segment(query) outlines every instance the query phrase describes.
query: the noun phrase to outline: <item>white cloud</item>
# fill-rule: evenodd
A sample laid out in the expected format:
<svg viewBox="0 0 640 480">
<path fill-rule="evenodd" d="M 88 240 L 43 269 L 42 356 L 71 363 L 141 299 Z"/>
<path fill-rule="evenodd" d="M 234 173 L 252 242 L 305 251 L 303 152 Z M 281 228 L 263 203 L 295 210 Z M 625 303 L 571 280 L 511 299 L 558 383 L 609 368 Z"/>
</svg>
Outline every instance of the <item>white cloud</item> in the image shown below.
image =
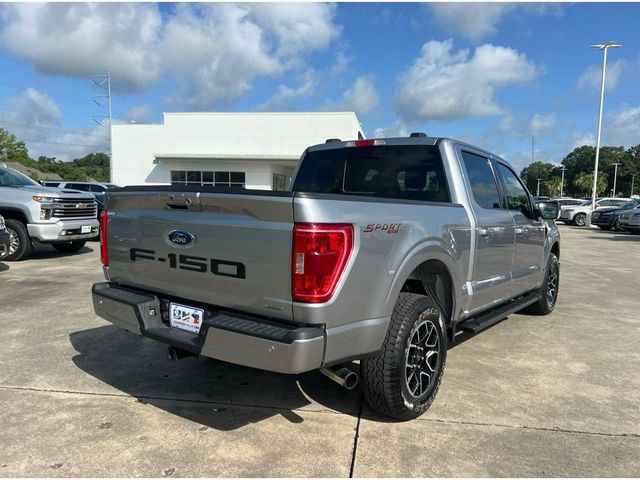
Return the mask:
<svg viewBox="0 0 640 480">
<path fill-rule="evenodd" d="M 157 5 L 141 3 L 84 3 L 16 4 L 1 5 L 0 42 L 13 54 L 27 60 L 46 73 L 75 76 L 111 72 L 115 89 L 144 89 L 165 74 L 178 79 L 180 90 L 171 99 L 193 108 L 208 108 L 216 104 L 232 102 L 250 89 L 252 80 L 257 76 L 275 76 L 303 66 L 305 57 L 310 52 L 325 50 L 341 31 L 335 20 L 335 6 L 327 4 L 261 4 L 255 3 L 179 4 L 169 13 L 161 15 Z"/>
<path fill-rule="evenodd" d="M 300 78 L 300 83 L 298 87 L 291 87 L 283 84 L 278 86 L 276 93 L 266 102 L 258 106 L 256 110 L 261 110 L 265 111 L 291 108 L 295 102 L 307 99 L 314 93 L 318 80 L 318 75 L 315 70 L 311 69 L 302 74 Z"/>
<path fill-rule="evenodd" d="M 206 108 L 214 104 L 231 102 L 249 90 L 253 78 L 258 75 L 275 76 L 301 65 L 302 57 L 306 52 L 324 49 L 338 33 L 338 29 L 333 23 L 333 7 L 319 4 L 305 5 L 308 17 L 313 17 L 312 21 L 304 20 L 304 11 L 297 7 L 289 9 L 281 5 L 269 10 L 266 4 L 209 4 L 196 6 L 181 4 L 167 24 L 163 45 L 165 61 L 172 65 L 175 76 L 191 86 L 177 98 L 194 108 Z"/>
<path fill-rule="evenodd" d="M 429 12 L 440 26 L 447 31 L 459 34 L 472 40 L 479 40 L 487 36 L 497 32 L 497 27 L 505 15 L 517 8 L 517 4 L 507 3 L 433 3 L 428 6 Z"/>
<path fill-rule="evenodd" d="M 496 103 L 494 97 L 496 91 L 509 85 L 526 84 L 532 81 L 541 70 L 523 54 L 511 48 L 486 44 L 477 47 L 472 55 L 469 49 L 452 52 L 453 44 L 451 40 L 443 41 L 432 40 L 424 44 L 419 55 L 408 70 L 402 73 L 399 78 L 399 86 L 394 98 L 394 109 L 406 121 L 420 121 L 428 119 L 449 119 L 473 116 L 501 114 L 503 109 Z"/>
<path fill-rule="evenodd" d="M 39 70 L 49 73 L 73 76 L 98 74 L 110 71 L 113 76 L 115 86 L 128 89 L 140 89 L 149 85 L 160 72 L 160 59 L 156 48 L 161 25 L 161 18 L 157 6 L 140 3 L 89 3 L 57 4 L 11 3 L 3 5 L 2 12 L 3 27 L 0 33 L 0 40 L 8 50 L 36 65 Z"/>
<path fill-rule="evenodd" d="M 545 116 L 536 113 L 532 118 L 529 123 L 530 130 L 531 134 L 536 137 L 540 137 L 552 132 L 556 125 L 556 114 L 554 113 Z"/>
<path fill-rule="evenodd" d="M 399 120 L 391 124 L 383 127 L 375 128 L 371 138 L 379 138 L 404 137 L 408 137 L 410 133 L 405 124 L 401 121 Z"/>
<path fill-rule="evenodd" d="M 375 87 L 372 75 L 365 75 L 357 78 L 351 87 L 350 87 L 343 93 L 342 106 L 347 110 L 352 110 L 360 115 L 364 115 L 377 105 L 378 101 L 378 94 Z"/>
<path fill-rule="evenodd" d="M 124 119 L 128 122 L 144 123 L 150 121 L 154 113 L 154 107 L 149 104 L 141 104 L 130 107 L 126 110 L 124 114 Z"/>
<path fill-rule="evenodd" d="M 597 94 L 600 92 L 601 84 L 602 64 L 595 64 L 588 67 L 580 76 L 576 84 L 577 90 L 584 94 Z M 605 90 L 610 92 L 616 88 L 627 66 L 627 61 L 623 59 L 619 59 L 608 64 L 606 69 Z"/>
<path fill-rule="evenodd" d="M 62 126 L 63 118 L 56 102 L 43 92 L 32 88 L 28 88 L 18 96 L 4 101 L 0 106 L 0 127 L 4 128 L 26 143 L 30 156 L 37 159 L 40 155 L 53 156 L 59 159 L 66 160 L 86 155 L 87 153 L 104 151 L 108 151 L 107 129 L 98 125 L 88 128 L 72 129 Z"/>
<path fill-rule="evenodd" d="M 603 141 L 606 141 L 606 145 L 611 145 L 616 146 L 623 145 L 627 147 L 640 144 L 640 106 L 636 107 L 626 105 L 607 115 L 603 124 Z"/>
<path fill-rule="evenodd" d="M 595 142 L 596 143 L 594 134 L 591 132 L 573 132 L 572 136 L 572 140 L 571 149 L 572 150 L 578 147 L 585 145 L 595 146 Z"/>
</svg>

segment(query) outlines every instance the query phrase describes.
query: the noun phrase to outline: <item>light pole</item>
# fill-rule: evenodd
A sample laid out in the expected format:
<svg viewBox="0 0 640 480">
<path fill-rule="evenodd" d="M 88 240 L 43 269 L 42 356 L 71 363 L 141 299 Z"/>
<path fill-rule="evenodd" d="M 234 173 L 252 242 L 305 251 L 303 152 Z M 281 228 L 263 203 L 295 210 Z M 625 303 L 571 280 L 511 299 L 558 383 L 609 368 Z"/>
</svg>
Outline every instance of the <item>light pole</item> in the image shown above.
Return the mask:
<svg viewBox="0 0 640 480">
<path fill-rule="evenodd" d="M 622 164 L 619 163 L 613 163 L 614 167 L 615 167 L 614 174 L 613 194 L 612 196 L 615 198 L 616 197 L 616 193 L 617 175 L 618 166 Z"/>
<path fill-rule="evenodd" d="M 563 164 L 561 171 L 561 187 L 560 198 L 564 197 L 563 196 L 564 177 L 566 168 Z"/>
<path fill-rule="evenodd" d="M 603 105 L 605 81 L 607 52 L 608 48 L 615 48 L 623 46 L 612 41 L 609 41 L 605 44 L 601 44 L 591 45 L 591 48 L 595 48 L 601 50 L 603 53 L 603 61 L 601 81 L 601 87 L 597 131 L 596 150 L 593 181 L 592 200 L 592 211 L 595 211 L 595 203 L 597 191 L 597 181 L 601 131 Z M 588 225 L 590 225 L 590 214 L 588 217 Z"/>
<path fill-rule="evenodd" d="M 539 197 L 540 195 L 540 183 L 541 179 L 539 178 L 537 179 L 537 183 L 536 196 Z"/>
</svg>

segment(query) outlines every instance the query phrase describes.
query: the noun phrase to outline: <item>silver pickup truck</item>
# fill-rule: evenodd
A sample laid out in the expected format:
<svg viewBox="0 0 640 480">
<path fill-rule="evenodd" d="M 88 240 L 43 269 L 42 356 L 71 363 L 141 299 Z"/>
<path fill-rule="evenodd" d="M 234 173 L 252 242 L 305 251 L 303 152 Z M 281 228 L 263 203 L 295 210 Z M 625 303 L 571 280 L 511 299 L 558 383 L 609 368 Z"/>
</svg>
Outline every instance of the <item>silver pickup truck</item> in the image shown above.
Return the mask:
<svg viewBox="0 0 640 480">
<path fill-rule="evenodd" d="M 503 160 L 483 150 L 455 140 L 415 134 L 408 138 L 332 141 L 307 148 L 299 163 L 289 191 L 279 192 L 223 189 L 210 187 L 144 186 L 117 189 L 107 192 L 107 209 L 101 216 L 101 255 L 107 282 L 92 285 L 95 313 L 124 329 L 168 344 L 170 358 L 198 355 L 275 372 L 297 373 L 318 369 L 350 389 L 359 381 L 353 360 L 358 360 L 365 398 L 378 412 L 400 419 L 416 418 L 432 404 L 443 374 L 448 347 L 462 331 L 476 332 L 519 310 L 546 315 L 554 308 L 558 292 L 560 243 L 555 221 L 559 210 L 556 202 L 535 203 L 514 170 Z"/>
<path fill-rule="evenodd" d="M 8 261 L 25 259 L 30 255 L 34 242 L 50 244 L 60 252 L 72 252 L 81 249 L 87 240 L 98 237 L 97 203 L 93 196 L 84 192 L 45 187 L 19 172 L 0 164 L 0 214 L 4 217 L 7 231 L 9 235 L 9 248 L 3 259 Z"/>
</svg>

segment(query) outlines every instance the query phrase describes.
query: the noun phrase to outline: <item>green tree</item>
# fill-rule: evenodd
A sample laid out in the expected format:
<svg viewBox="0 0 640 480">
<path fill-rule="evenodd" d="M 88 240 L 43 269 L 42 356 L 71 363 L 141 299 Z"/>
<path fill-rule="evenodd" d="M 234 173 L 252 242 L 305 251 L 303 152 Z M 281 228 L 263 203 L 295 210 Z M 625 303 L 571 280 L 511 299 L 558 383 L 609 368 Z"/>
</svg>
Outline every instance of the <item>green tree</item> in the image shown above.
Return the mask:
<svg viewBox="0 0 640 480">
<path fill-rule="evenodd" d="M 574 181 L 575 187 L 580 191 L 582 196 L 591 196 L 592 192 L 593 184 L 593 173 L 582 172 L 577 175 Z M 608 184 L 608 182 L 606 174 L 600 173 L 598 176 L 597 186 L 597 190 L 596 195 L 599 195 L 606 191 Z"/>
<path fill-rule="evenodd" d="M 29 177 L 35 181 L 39 181 L 39 176 L 37 172 L 36 171 L 32 171 L 29 175 Z"/>
<path fill-rule="evenodd" d="M 27 148 L 24 142 L 19 140 L 12 134 L 4 129 L 0 128 L 0 161 L 13 161 L 22 163 L 30 166 L 31 160 L 28 154 Z"/>
<path fill-rule="evenodd" d="M 559 197 L 561 192 L 561 177 L 553 176 L 548 179 L 545 183 L 545 187 L 547 194 L 551 197 Z"/>
<path fill-rule="evenodd" d="M 558 168 L 556 165 L 546 162 L 536 161 L 527 166 L 522 170 L 520 175 L 524 180 L 530 192 L 536 193 L 538 179 L 540 179 L 541 183 L 540 191 L 541 195 L 545 194 L 546 188 L 546 184 L 549 178 L 553 176 Z"/>
<path fill-rule="evenodd" d="M 573 191 L 567 188 L 567 192 L 577 196 L 585 191 L 575 182 L 579 174 L 586 173 L 593 173 L 595 162 L 595 147 L 584 145 L 576 148 L 563 159 L 562 164 L 566 167 L 565 176 L 566 183 Z M 599 178 L 606 176 L 613 179 L 614 171 L 613 163 L 623 163 L 628 154 L 624 147 L 619 147 L 605 146 L 600 148 L 599 165 Z M 602 191 L 606 190 L 606 184 Z"/>
</svg>

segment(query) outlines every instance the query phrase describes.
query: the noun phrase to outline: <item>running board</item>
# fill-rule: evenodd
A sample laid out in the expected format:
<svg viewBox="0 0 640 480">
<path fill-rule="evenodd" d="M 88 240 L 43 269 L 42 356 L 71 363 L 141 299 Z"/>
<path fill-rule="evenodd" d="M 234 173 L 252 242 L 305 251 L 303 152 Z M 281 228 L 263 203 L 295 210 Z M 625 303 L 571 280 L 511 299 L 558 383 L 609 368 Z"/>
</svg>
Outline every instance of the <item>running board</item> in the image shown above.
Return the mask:
<svg viewBox="0 0 640 480">
<path fill-rule="evenodd" d="M 539 295 L 534 292 L 514 300 L 512 300 L 503 305 L 465 320 L 457 325 L 461 330 L 469 332 L 476 333 L 497 323 L 502 320 L 510 314 L 518 311 L 535 302 L 539 299 Z"/>
</svg>

